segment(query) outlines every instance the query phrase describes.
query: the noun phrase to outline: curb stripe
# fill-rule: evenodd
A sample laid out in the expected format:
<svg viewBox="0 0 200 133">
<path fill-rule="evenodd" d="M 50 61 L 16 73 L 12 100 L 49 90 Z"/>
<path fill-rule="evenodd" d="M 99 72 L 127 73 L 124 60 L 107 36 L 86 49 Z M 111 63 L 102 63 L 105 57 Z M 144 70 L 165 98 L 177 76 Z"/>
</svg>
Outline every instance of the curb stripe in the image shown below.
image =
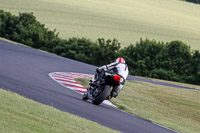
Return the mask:
<svg viewBox="0 0 200 133">
<path fill-rule="evenodd" d="M 66 79 L 69 80 L 75 80 L 73 78 L 69 78 L 58 76 L 54 76 L 53 74 L 53 77 Z"/>
<path fill-rule="evenodd" d="M 78 86 L 70 84 L 63 83 L 63 85 L 72 87 L 81 88 L 86 90 L 87 88 L 80 86 Z"/>
<path fill-rule="evenodd" d="M 72 90 L 82 94 L 88 89 L 84 87 L 75 81 L 76 78 L 86 78 L 93 77 L 93 75 L 79 73 L 75 73 L 69 72 L 70 73 L 62 72 L 51 72 L 53 73 L 49 73 L 49 76 L 54 80 L 65 87 L 66 87 Z"/>
<path fill-rule="evenodd" d="M 66 80 L 55 78 L 55 79 L 60 81 L 67 82 L 71 83 L 78 84 L 77 82 L 73 82 L 73 81 Z"/>
</svg>

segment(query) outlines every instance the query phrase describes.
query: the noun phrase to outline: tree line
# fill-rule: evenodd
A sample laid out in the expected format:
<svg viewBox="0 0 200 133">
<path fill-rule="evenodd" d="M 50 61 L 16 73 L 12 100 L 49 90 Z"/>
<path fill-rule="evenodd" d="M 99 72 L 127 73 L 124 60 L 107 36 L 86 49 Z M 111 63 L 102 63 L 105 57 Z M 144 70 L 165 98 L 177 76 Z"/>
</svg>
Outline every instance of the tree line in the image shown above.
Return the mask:
<svg viewBox="0 0 200 133">
<path fill-rule="evenodd" d="M 185 0 L 185 1 L 194 3 L 199 4 L 200 4 L 200 0 Z"/>
<path fill-rule="evenodd" d="M 45 25 L 40 23 L 32 13 L 21 13 L 17 16 L 13 15 L 9 12 L 6 12 L 0 9 L 0 36 L 26 45 L 35 48 L 47 51 L 61 56 L 79 61 L 98 66 L 104 65 L 114 61 L 117 57 L 121 57 L 125 58 L 126 62 L 129 66 L 130 74 L 133 75 L 149 77 L 168 80 L 200 85 L 200 54 L 199 50 L 191 50 L 190 46 L 186 44 L 181 41 L 161 42 L 157 42 L 156 40 L 141 39 L 137 42 L 126 47 L 121 48 L 121 46 L 117 39 L 109 39 L 99 38 L 94 42 L 89 39 L 85 38 L 76 38 L 62 39 L 58 37 L 58 33 L 54 30 L 52 31 L 45 27 Z"/>
</svg>

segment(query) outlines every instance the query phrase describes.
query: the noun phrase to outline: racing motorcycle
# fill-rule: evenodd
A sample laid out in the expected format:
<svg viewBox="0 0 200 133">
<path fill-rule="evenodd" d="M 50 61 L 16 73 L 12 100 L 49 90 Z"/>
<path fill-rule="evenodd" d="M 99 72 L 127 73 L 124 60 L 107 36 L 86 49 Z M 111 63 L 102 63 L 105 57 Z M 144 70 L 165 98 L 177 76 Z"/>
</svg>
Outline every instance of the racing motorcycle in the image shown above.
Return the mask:
<svg viewBox="0 0 200 133">
<path fill-rule="evenodd" d="M 92 100 L 92 103 L 96 105 L 97 105 L 101 104 L 104 100 L 108 100 L 112 98 L 112 96 L 113 86 L 117 86 L 120 85 L 121 82 L 124 82 L 124 80 L 121 76 L 109 71 L 102 70 L 100 73 L 96 73 L 95 76 L 95 81 L 90 80 L 89 87 L 88 87 L 86 92 L 83 95 L 82 99 L 84 100 L 88 100 L 88 99 Z"/>
</svg>

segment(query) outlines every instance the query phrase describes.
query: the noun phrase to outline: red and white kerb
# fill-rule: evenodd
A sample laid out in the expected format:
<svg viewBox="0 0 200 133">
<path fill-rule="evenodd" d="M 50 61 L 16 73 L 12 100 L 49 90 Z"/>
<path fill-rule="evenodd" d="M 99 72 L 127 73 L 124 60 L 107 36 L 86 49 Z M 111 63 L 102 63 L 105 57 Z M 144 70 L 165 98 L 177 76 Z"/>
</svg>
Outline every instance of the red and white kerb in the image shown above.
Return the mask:
<svg viewBox="0 0 200 133">
<path fill-rule="evenodd" d="M 93 77 L 93 75 L 87 74 L 78 73 L 68 72 L 69 73 L 65 72 L 51 72 L 53 73 L 49 73 L 49 76 L 58 83 L 65 87 L 66 87 L 72 90 L 81 94 L 83 94 L 88 89 L 82 86 L 74 80 L 77 78 L 86 78 Z"/>
<path fill-rule="evenodd" d="M 78 73 L 68 72 L 51 72 L 53 73 L 49 73 L 49 76 L 55 81 L 63 86 L 72 90 L 83 95 L 86 91 L 88 89 L 82 86 L 74 80 L 77 78 L 84 78 L 93 77 L 93 75 L 87 74 Z M 110 106 L 117 107 L 110 102 L 111 101 L 106 100 L 102 103 L 109 105 Z"/>
</svg>

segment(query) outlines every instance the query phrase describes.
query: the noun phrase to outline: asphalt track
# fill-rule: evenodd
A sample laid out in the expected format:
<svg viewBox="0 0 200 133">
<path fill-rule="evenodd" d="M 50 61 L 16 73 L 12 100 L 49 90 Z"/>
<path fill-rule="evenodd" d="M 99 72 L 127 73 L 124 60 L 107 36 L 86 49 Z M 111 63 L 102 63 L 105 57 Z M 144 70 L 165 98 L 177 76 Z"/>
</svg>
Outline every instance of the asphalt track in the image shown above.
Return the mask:
<svg viewBox="0 0 200 133">
<path fill-rule="evenodd" d="M 168 129 L 155 124 L 151 122 L 129 114 L 107 105 L 103 104 L 96 106 L 89 101 L 86 102 L 81 99 L 81 95 L 75 92 L 60 85 L 52 80 L 48 75 L 49 73 L 54 72 L 73 72 L 89 74 L 93 74 L 96 68 L 95 66 L 90 65 L 65 58 L 30 48 L 23 46 L 2 41 L 0 41 L 0 88 L 14 92 L 44 104 L 52 106 L 60 110 L 74 114 L 96 122 L 100 124 L 122 132 L 129 133 L 174 133 L 174 131 Z M 134 79 L 135 77 L 130 76 L 129 79 Z"/>
</svg>

